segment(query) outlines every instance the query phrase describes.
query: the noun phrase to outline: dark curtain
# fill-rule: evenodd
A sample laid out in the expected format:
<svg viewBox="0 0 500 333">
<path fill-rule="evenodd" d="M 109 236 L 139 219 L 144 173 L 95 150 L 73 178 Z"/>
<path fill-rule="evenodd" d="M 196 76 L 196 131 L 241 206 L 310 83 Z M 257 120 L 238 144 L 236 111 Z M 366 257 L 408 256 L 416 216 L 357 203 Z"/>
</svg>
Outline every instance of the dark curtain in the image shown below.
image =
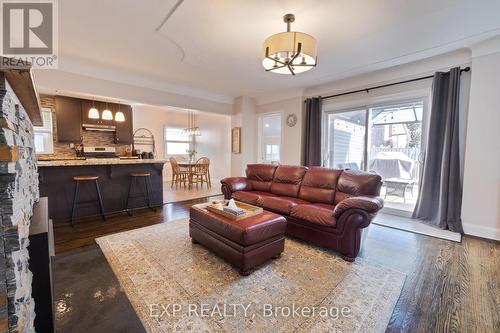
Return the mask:
<svg viewBox="0 0 500 333">
<path fill-rule="evenodd" d="M 412 217 L 424 220 L 424 222 L 434 225 L 440 228 L 463 233 L 461 217 L 462 188 L 460 178 L 459 124 L 459 110 L 460 68 L 456 67 L 445 73 L 439 72 L 434 74 L 433 85 L 432 104 L 425 156 L 419 187 L 419 194 L 414 212 Z"/>
<path fill-rule="evenodd" d="M 321 109 L 322 99 L 318 96 L 313 98 L 307 98 L 305 102 L 306 113 L 305 132 L 305 143 L 304 162 L 305 166 L 321 166 L 322 162 L 321 151 Z"/>
</svg>

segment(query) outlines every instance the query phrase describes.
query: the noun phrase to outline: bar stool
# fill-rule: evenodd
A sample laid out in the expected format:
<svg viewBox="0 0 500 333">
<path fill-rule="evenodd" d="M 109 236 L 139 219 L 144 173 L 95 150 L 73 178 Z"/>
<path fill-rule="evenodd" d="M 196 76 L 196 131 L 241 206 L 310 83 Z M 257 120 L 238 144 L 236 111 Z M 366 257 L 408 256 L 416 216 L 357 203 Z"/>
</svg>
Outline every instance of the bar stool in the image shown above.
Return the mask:
<svg viewBox="0 0 500 333">
<path fill-rule="evenodd" d="M 73 226 L 74 219 L 76 206 L 80 204 L 95 202 L 99 203 L 100 214 L 103 220 L 106 220 L 104 213 L 103 203 L 98 182 L 98 176 L 90 175 L 82 175 L 78 176 L 74 176 L 73 179 L 76 183 L 73 202 L 72 208 L 71 219 L 71 225 Z M 82 201 L 79 202 L 77 201 L 80 184 L 80 182 L 88 182 L 93 180 L 98 197 L 96 200 Z"/>
<path fill-rule="evenodd" d="M 130 174 L 131 179 L 126 204 L 126 210 L 128 215 L 132 215 L 131 209 L 129 207 L 130 199 L 140 197 L 142 197 L 147 207 L 154 211 L 156 210 L 151 206 L 152 192 L 151 177 L 149 172 L 134 172 Z M 137 187 L 140 186 L 140 179 L 144 180 L 143 184 L 143 188 L 141 189 L 141 193 L 135 194 L 137 195 L 132 196 L 134 185 Z"/>
</svg>

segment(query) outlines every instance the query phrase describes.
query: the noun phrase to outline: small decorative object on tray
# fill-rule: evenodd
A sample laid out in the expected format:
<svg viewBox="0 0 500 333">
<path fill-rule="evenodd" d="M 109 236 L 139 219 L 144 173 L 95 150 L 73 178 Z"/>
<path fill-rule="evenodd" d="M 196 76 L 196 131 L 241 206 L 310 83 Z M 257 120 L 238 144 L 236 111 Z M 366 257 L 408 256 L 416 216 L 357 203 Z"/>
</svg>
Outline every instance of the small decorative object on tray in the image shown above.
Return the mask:
<svg viewBox="0 0 500 333">
<path fill-rule="evenodd" d="M 233 220 L 239 220 L 245 218 L 262 213 L 263 209 L 260 207 L 255 206 L 241 202 L 237 202 L 232 199 L 228 201 L 213 201 L 206 206 L 206 209 L 212 212 L 226 217 Z"/>
<path fill-rule="evenodd" d="M 237 206 L 235 201 L 232 197 L 227 203 L 227 207 L 235 209 L 237 208 Z"/>
<path fill-rule="evenodd" d="M 233 214 L 237 216 L 245 214 L 245 210 L 241 209 L 241 208 L 223 207 L 223 211 Z"/>
</svg>

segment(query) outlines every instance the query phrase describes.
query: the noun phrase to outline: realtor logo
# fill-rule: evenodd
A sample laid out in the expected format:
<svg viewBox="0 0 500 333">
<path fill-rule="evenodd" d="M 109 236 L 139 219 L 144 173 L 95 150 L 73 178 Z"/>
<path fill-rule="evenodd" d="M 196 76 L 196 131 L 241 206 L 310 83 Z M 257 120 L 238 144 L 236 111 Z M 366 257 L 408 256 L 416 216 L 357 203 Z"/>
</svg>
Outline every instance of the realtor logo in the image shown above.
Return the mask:
<svg viewBox="0 0 500 333">
<path fill-rule="evenodd" d="M 34 68 L 57 68 L 57 3 L 55 0 L 37 1 L 28 1 L 0 0 L 1 14 L 2 22 L 1 27 L 1 51 L 2 59 L 0 67 L 26 67 L 30 65 Z"/>
</svg>

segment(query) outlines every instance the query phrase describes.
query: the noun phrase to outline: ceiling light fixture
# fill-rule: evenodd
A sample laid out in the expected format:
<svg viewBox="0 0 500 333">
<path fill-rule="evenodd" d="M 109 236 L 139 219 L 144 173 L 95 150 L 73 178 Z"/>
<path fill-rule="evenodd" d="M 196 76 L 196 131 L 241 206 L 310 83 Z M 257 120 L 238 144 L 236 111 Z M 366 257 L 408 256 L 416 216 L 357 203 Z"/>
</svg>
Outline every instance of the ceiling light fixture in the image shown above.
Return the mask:
<svg viewBox="0 0 500 333">
<path fill-rule="evenodd" d="M 113 120 L 113 116 L 111 111 L 110 111 L 108 107 L 108 103 L 106 100 L 106 107 L 104 111 L 103 109 L 102 115 L 102 119 L 105 120 Z"/>
<path fill-rule="evenodd" d="M 95 107 L 95 101 L 93 98 L 93 103 L 92 108 L 89 109 L 88 114 L 88 118 L 91 119 L 99 119 L 100 117 L 99 112 Z"/>
<path fill-rule="evenodd" d="M 201 136 L 201 132 L 198 126 L 195 126 L 195 116 L 194 112 L 190 111 L 188 111 L 188 127 L 183 129 L 182 131 L 182 135 L 185 136 Z"/>
<path fill-rule="evenodd" d="M 120 104 L 118 104 L 118 110 L 115 114 L 114 120 L 117 122 L 123 122 L 125 121 L 125 117 L 123 112 L 121 112 L 120 108 Z"/>
<path fill-rule="evenodd" d="M 307 34 L 300 32 L 291 32 L 291 24 L 295 19 L 294 14 L 287 14 L 282 17 L 287 26 L 287 31 L 270 36 L 264 41 L 263 48 L 263 59 L 262 64 L 266 71 L 282 74 L 291 74 L 293 75 L 307 71 L 315 67 L 317 63 L 317 43 L 315 38 Z"/>
</svg>

